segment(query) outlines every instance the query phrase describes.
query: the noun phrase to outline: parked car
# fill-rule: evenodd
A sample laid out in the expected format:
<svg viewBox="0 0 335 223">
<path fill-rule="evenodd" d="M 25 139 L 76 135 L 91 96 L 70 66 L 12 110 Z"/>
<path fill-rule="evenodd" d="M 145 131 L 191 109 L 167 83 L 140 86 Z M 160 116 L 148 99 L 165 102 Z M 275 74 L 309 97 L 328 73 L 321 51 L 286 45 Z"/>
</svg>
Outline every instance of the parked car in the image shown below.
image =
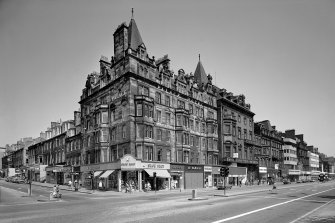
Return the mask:
<svg viewBox="0 0 335 223">
<path fill-rule="evenodd" d="M 13 177 L 7 177 L 5 181 L 8 182 L 12 182 Z"/>
<path fill-rule="evenodd" d="M 283 182 L 283 184 L 291 184 L 291 181 L 288 179 L 284 179 Z"/>
<path fill-rule="evenodd" d="M 296 183 L 302 183 L 302 181 L 301 180 L 297 180 Z"/>
</svg>

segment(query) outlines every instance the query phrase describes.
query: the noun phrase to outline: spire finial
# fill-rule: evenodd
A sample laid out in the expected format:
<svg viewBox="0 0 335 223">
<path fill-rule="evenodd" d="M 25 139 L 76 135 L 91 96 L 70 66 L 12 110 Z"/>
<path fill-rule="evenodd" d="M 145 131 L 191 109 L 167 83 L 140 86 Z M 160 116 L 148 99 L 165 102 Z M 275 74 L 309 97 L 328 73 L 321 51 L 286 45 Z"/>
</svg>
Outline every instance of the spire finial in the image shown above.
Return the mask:
<svg viewBox="0 0 335 223">
<path fill-rule="evenodd" d="M 199 55 L 199 63 L 200 61 L 200 53 Z"/>
<path fill-rule="evenodd" d="M 132 7 L 132 18 L 131 16 L 132 20 L 134 18 L 133 13 L 134 15 L 134 11 Z"/>
</svg>

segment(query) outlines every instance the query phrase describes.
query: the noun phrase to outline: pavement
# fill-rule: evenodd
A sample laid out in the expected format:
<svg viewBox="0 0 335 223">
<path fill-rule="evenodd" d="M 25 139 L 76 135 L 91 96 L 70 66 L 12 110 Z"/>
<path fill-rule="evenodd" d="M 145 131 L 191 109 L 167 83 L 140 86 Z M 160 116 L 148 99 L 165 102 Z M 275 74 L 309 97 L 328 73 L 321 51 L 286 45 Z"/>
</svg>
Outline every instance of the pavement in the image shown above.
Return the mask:
<svg viewBox="0 0 335 223">
<path fill-rule="evenodd" d="M 172 194 L 188 195 L 192 196 L 193 189 L 185 189 L 181 190 L 177 189 L 171 190 L 164 190 L 144 192 L 140 192 L 136 191 L 131 193 L 126 193 L 114 191 L 91 190 L 84 188 L 80 188 L 76 191 L 72 188 L 66 185 L 59 185 L 60 190 L 72 191 L 76 193 L 83 193 L 92 194 L 96 196 L 142 196 L 147 195 Z M 244 185 L 240 187 L 238 186 L 232 186 L 232 189 L 226 190 L 226 196 L 234 196 L 242 194 L 259 192 L 272 190 L 272 185 L 262 184 L 260 185 L 254 185 L 246 186 Z M 200 188 L 196 190 L 196 194 L 202 196 L 224 196 L 224 190 L 218 190 L 215 188 Z M 32 182 L 32 185 L 35 185 L 52 189 L 54 185 L 49 183 Z M 281 183 L 277 183 L 277 190 L 288 187 L 288 185 L 284 185 Z"/>
</svg>

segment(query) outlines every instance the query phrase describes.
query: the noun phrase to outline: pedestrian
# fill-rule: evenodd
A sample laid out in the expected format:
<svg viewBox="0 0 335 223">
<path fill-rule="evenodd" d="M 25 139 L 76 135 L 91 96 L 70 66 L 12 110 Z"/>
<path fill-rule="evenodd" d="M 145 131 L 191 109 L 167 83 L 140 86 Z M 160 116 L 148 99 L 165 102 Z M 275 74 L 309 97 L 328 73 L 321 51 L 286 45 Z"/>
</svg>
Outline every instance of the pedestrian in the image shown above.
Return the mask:
<svg viewBox="0 0 335 223">
<path fill-rule="evenodd" d="M 103 188 L 103 184 L 101 179 L 100 178 L 99 184 L 100 185 L 98 185 L 100 190 L 104 189 Z"/>
<path fill-rule="evenodd" d="M 68 185 L 68 187 L 72 187 L 72 182 L 73 181 L 69 180 Z"/>
<path fill-rule="evenodd" d="M 57 189 L 56 185 L 54 185 L 52 194 L 54 198 L 55 197 L 57 196 Z"/>
</svg>

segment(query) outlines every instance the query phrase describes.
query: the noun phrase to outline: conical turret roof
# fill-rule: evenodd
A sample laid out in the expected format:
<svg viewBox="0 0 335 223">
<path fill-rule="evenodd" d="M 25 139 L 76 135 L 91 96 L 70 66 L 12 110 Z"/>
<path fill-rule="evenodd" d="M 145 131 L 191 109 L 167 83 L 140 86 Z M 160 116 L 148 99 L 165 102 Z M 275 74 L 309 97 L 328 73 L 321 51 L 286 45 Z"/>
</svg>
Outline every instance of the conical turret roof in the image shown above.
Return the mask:
<svg viewBox="0 0 335 223">
<path fill-rule="evenodd" d="M 200 55 L 199 57 L 199 61 L 197 65 L 196 69 L 194 73 L 194 77 L 197 83 L 198 83 L 200 86 L 203 82 L 204 86 L 208 83 L 208 79 L 206 73 L 200 60 Z"/>
<path fill-rule="evenodd" d="M 131 49 L 133 50 L 137 50 L 138 47 L 142 44 L 144 45 L 143 41 L 140 34 L 136 24 L 135 20 L 132 18 L 129 25 L 128 34 L 128 43 Z"/>
</svg>

